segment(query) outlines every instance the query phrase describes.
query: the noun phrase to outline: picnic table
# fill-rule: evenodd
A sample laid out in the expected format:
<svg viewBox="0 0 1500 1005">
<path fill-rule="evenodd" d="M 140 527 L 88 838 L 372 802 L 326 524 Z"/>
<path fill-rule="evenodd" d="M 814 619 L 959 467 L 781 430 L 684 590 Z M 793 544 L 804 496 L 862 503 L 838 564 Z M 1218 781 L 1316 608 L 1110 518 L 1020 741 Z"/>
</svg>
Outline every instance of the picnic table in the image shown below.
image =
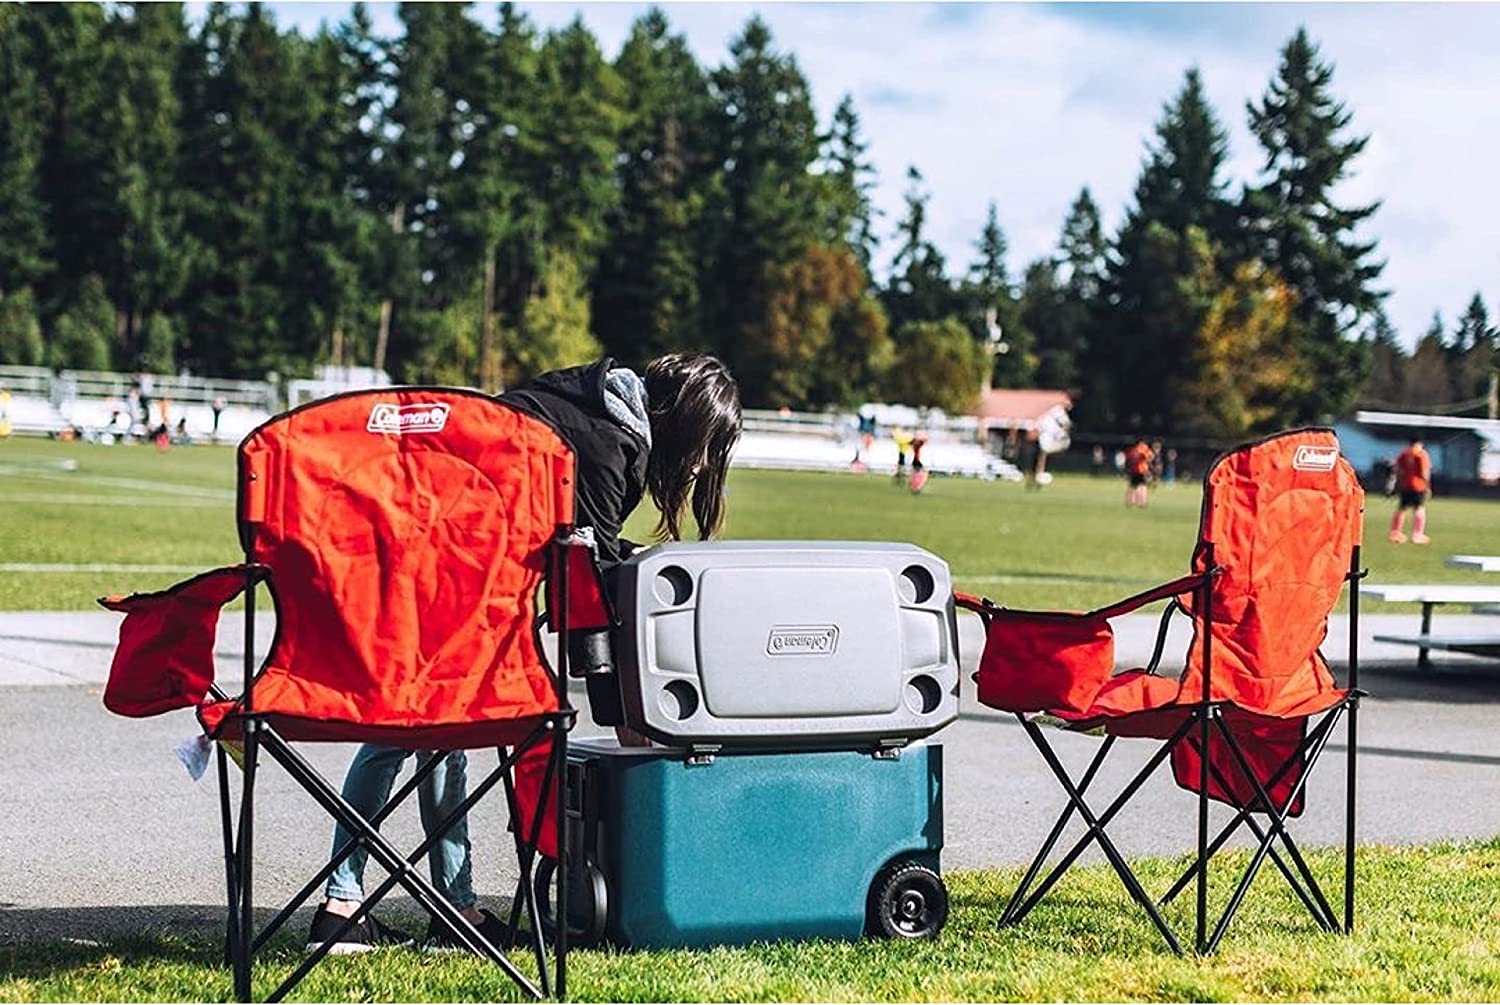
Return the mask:
<svg viewBox="0 0 1500 1005">
<path fill-rule="evenodd" d="M 1453 603 L 1486 606 L 1500 605 L 1500 586 L 1453 584 L 1402 584 L 1388 585 L 1367 584 L 1359 586 L 1361 596 L 1396 603 L 1419 603 L 1422 611 L 1420 633 L 1416 635 L 1375 635 L 1376 641 L 1419 647 L 1418 668 L 1424 670 L 1430 669 L 1430 651 L 1435 649 L 1491 658 L 1500 658 L 1500 635 L 1461 635 L 1441 636 L 1432 634 L 1432 613 L 1436 606 Z"/>
<path fill-rule="evenodd" d="M 1500 572 L 1500 556 L 1453 555 L 1446 558 L 1444 563 L 1451 567 L 1469 569 L 1486 572 Z"/>
</svg>

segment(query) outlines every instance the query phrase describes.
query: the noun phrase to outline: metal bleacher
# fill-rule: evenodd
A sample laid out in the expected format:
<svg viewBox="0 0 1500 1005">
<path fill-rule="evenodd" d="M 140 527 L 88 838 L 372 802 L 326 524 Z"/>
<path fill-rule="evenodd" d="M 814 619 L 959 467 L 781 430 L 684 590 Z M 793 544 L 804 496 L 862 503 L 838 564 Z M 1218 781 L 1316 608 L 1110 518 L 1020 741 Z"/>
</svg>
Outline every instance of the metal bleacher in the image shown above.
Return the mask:
<svg viewBox="0 0 1500 1005">
<path fill-rule="evenodd" d="M 38 367 L 0 366 L 0 388 L 9 394 L 4 407 L 12 433 L 24 435 L 59 435 L 70 432 L 88 439 L 126 434 L 141 435 L 164 423 L 175 432 L 179 422 L 186 419 L 185 429 L 190 439 L 235 442 L 279 410 L 279 393 L 273 382 L 226 380 L 180 375 L 146 375 L 91 371 L 65 370 L 57 373 Z M 132 391 L 143 391 L 150 411 L 144 422 L 132 407 Z M 214 402 L 223 403 L 215 437 Z"/>
</svg>

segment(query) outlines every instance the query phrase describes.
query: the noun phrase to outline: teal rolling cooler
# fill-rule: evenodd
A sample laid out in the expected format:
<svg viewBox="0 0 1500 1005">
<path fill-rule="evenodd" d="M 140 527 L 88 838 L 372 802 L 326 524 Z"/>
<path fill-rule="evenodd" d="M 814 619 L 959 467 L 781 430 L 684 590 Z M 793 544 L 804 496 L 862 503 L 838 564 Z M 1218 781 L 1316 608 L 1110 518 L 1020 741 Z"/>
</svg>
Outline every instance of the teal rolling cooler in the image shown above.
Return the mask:
<svg viewBox="0 0 1500 1005">
<path fill-rule="evenodd" d="M 641 948 L 696 947 L 789 939 L 936 936 L 947 917 L 947 897 L 939 869 L 943 843 L 942 746 L 922 739 L 956 717 L 958 676 L 953 609 L 947 566 L 911 545 L 731 542 L 663 545 L 636 556 L 622 570 L 615 673 L 625 723 L 664 746 L 621 748 L 612 737 L 570 743 L 570 925 L 577 940 Z M 546 870 L 536 877 L 544 917 L 551 917 Z"/>
</svg>

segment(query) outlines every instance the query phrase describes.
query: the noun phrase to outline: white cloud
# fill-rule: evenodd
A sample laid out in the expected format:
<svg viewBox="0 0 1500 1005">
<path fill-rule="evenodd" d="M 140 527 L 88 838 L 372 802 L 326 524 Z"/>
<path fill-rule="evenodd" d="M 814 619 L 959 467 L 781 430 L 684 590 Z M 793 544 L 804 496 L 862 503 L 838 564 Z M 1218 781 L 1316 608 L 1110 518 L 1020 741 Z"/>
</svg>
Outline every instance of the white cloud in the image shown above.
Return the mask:
<svg viewBox="0 0 1500 1005">
<path fill-rule="evenodd" d="M 1245 126 L 1245 102 L 1259 96 L 1277 65 L 1279 45 L 1302 23 L 1337 67 L 1333 88 L 1354 112 L 1354 129 L 1373 138 L 1341 194 L 1347 203 L 1384 199 L 1368 230 L 1389 261 L 1382 284 L 1392 291 L 1387 310 L 1407 341 L 1416 340 L 1436 307 L 1451 319 L 1479 288 L 1493 306 L 1500 295 L 1500 202 L 1494 196 L 1500 149 L 1500 76 L 1494 58 L 1500 8 L 1492 5 L 1407 4 L 1071 5 L 663 4 L 706 65 L 726 59 L 728 42 L 755 10 L 770 24 L 781 47 L 794 53 L 809 78 L 823 120 L 846 91 L 855 96 L 881 177 L 876 203 L 887 213 L 887 231 L 900 211 L 906 164 L 916 163 L 929 180 L 932 236 L 957 270 L 968 265 L 988 200 L 995 200 L 1011 243 L 1013 271 L 1052 248 L 1067 206 L 1082 185 L 1090 185 L 1111 226 L 1119 222 L 1138 171 L 1145 139 L 1188 65 L 1197 65 L 1232 141 L 1230 173 L 1236 187 L 1258 169 L 1259 153 Z M 645 4 L 524 4 L 525 11 L 542 27 L 560 27 L 580 14 L 612 56 Z M 339 14 L 344 4 L 275 4 L 280 21 L 308 28 Z M 394 30 L 394 8 L 372 3 L 378 27 Z M 493 22 L 488 4 L 475 16 Z"/>
</svg>

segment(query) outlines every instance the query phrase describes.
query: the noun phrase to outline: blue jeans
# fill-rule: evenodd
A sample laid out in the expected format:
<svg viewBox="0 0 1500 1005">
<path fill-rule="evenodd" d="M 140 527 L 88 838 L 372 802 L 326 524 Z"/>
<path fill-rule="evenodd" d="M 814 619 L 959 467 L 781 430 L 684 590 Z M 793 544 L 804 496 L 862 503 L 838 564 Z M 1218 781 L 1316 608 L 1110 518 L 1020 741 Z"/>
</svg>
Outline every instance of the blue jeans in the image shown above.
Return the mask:
<svg viewBox="0 0 1500 1005">
<path fill-rule="evenodd" d="M 390 797 L 396 778 L 411 751 L 365 743 L 358 749 L 348 769 L 342 790 L 343 798 L 368 819 L 381 810 Z M 466 818 L 461 817 L 427 853 L 432 884 L 460 911 L 477 903 L 472 887 L 470 846 Z M 466 798 L 466 754 L 462 751 L 418 754 L 423 765 L 435 757 L 443 759 L 417 789 L 422 823 L 428 834 Z M 367 854 L 360 845 L 331 874 L 325 891 L 328 899 L 360 901 L 364 895 L 362 880 Z M 334 854 L 352 837 L 340 824 L 334 832 Z"/>
</svg>

